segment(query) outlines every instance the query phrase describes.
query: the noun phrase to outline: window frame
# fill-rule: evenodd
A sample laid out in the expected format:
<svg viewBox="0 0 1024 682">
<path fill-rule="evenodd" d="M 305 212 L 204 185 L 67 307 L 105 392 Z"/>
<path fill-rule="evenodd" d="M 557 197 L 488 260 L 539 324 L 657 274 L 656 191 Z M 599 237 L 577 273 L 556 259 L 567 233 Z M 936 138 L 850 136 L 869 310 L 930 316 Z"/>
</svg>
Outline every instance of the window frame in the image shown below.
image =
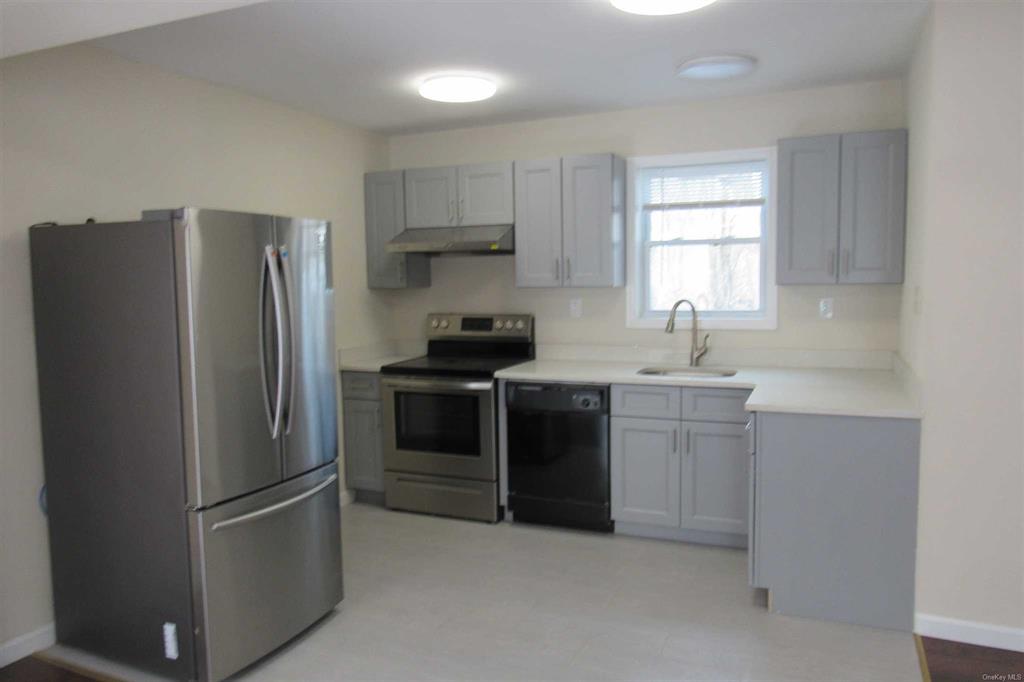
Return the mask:
<svg viewBox="0 0 1024 682">
<path fill-rule="evenodd" d="M 636 187 L 639 171 L 653 167 L 703 165 L 752 162 L 762 162 L 766 165 L 764 226 L 761 241 L 761 261 L 763 312 L 730 312 L 698 313 L 701 329 L 777 330 L 776 239 L 776 162 L 777 152 L 775 146 L 721 151 L 634 157 L 627 158 L 626 197 L 627 302 L 626 311 L 626 328 L 647 329 L 664 329 L 669 313 L 652 313 L 646 310 L 647 266 L 642 228 L 642 208 Z M 677 315 L 677 329 L 691 329 L 691 315 L 688 308 L 680 308 Z"/>
</svg>

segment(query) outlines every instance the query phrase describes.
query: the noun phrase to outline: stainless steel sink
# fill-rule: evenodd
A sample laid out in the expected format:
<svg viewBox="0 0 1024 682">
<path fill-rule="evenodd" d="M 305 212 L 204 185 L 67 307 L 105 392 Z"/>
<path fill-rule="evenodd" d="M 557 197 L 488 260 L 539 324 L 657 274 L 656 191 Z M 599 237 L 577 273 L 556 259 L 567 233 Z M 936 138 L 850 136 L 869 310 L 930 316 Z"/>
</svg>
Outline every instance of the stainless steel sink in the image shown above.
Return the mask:
<svg viewBox="0 0 1024 682">
<path fill-rule="evenodd" d="M 736 374 L 737 370 L 728 369 L 697 367 L 648 367 L 641 369 L 636 373 L 640 375 L 657 376 L 683 376 L 706 377 L 730 377 Z"/>
</svg>

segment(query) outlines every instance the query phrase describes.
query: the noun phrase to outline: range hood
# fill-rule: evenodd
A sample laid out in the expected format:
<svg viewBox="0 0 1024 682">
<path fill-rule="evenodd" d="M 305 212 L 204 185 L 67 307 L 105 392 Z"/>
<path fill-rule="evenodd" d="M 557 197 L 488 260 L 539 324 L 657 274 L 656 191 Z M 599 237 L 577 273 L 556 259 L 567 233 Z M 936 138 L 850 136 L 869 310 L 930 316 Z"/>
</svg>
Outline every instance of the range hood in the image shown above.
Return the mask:
<svg viewBox="0 0 1024 682">
<path fill-rule="evenodd" d="M 500 255 L 514 253 L 514 225 L 495 225 L 493 226 L 426 228 L 406 229 L 390 241 L 385 247 L 388 252 L 399 253 Z"/>
</svg>

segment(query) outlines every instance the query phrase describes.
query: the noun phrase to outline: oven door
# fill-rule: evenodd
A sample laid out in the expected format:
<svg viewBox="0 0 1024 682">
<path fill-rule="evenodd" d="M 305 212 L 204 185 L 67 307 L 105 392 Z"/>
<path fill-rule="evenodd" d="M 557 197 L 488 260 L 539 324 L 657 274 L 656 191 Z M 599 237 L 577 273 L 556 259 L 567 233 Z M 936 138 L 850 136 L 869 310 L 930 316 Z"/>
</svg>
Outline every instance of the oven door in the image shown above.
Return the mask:
<svg viewBox="0 0 1024 682">
<path fill-rule="evenodd" d="M 427 474 L 488 481 L 496 481 L 495 404 L 492 380 L 403 377 L 384 377 L 382 383 L 385 430 L 384 464 L 387 471 Z"/>
</svg>

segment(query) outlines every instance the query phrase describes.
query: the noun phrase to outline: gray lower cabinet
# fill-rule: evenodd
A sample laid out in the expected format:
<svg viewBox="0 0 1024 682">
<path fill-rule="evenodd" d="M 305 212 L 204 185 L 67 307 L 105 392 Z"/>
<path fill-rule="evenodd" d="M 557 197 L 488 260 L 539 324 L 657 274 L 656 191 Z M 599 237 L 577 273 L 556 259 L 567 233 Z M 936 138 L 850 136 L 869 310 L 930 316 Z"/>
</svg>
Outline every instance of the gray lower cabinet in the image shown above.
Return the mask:
<svg viewBox="0 0 1024 682">
<path fill-rule="evenodd" d="M 680 527 L 703 531 L 738 534 L 747 533 L 749 455 L 746 427 L 741 424 L 682 422 L 684 448 L 681 469 L 681 506 Z"/>
<path fill-rule="evenodd" d="M 611 513 L 614 520 L 678 528 L 680 521 L 680 483 L 679 422 L 665 420 L 613 417 L 611 421 Z"/>
<path fill-rule="evenodd" d="M 411 287 L 425 287 L 430 285 L 430 258 L 426 255 L 389 253 L 386 249 L 387 243 L 405 229 L 405 210 L 403 176 L 403 171 L 365 173 L 364 182 L 365 225 L 368 287 L 372 289 L 397 289 Z"/>
<path fill-rule="evenodd" d="M 754 501 L 751 584 L 770 589 L 772 610 L 778 613 L 910 631 L 913 626 L 920 422 L 916 420 L 791 414 L 757 413 L 756 426 L 755 480 L 751 495 Z"/>
<path fill-rule="evenodd" d="M 376 401 L 354 400 L 343 401 L 343 414 L 345 438 L 346 480 L 348 487 L 358 490 L 383 491 L 383 476 L 381 403 Z"/>
<path fill-rule="evenodd" d="M 734 546 L 746 546 L 748 537 L 750 441 L 746 425 L 750 415 L 742 408 L 750 391 L 739 389 L 700 388 L 641 385 L 613 385 L 611 392 L 611 458 L 612 516 L 619 532 Z"/>
<path fill-rule="evenodd" d="M 903 281 L 906 188 L 907 130 L 888 130 L 779 140 L 778 153 L 778 223 L 777 284 L 899 283 Z"/>
<path fill-rule="evenodd" d="M 377 386 L 376 373 L 342 372 L 343 395 L 342 408 L 346 481 L 347 487 L 358 491 L 383 492 L 384 485 L 382 411 L 379 393 L 371 394 L 368 387 Z"/>
</svg>

